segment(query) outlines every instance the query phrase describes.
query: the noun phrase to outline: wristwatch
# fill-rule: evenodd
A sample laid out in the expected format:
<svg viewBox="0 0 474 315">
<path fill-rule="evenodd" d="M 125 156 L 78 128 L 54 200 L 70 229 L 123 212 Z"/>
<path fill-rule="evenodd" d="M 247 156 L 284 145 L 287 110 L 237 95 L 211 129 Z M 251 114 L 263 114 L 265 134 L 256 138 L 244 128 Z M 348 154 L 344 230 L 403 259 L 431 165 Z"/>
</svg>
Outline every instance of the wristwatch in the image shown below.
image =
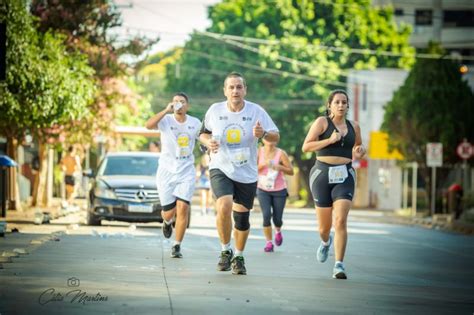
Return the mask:
<svg viewBox="0 0 474 315">
<path fill-rule="evenodd" d="M 268 133 L 267 131 L 264 131 L 262 137 L 259 139 L 264 139 L 265 137 Z"/>
</svg>

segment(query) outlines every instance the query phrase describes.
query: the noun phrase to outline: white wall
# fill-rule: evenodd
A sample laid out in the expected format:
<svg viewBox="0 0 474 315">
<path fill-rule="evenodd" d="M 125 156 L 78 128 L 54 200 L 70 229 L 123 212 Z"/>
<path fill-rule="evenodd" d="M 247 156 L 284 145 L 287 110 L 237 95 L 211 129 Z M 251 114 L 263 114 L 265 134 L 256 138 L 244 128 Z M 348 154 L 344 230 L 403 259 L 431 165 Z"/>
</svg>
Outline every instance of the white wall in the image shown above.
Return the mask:
<svg viewBox="0 0 474 315">
<path fill-rule="evenodd" d="M 371 131 L 379 131 L 383 121 L 384 111 L 384 106 L 393 98 L 393 94 L 404 82 L 408 74 L 406 70 L 381 68 L 376 70 L 351 70 L 349 74 L 347 91 L 350 99 L 350 107 L 348 118 L 352 120 L 356 117 L 361 127 L 362 140 L 367 147 L 369 143 L 369 136 Z M 373 206 L 381 210 L 393 210 L 401 207 L 402 195 L 402 173 L 393 160 L 374 160 L 368 159 L 368 173 L 365 185 L 358 185 L 365 188 L 355 193 L 359 194 L 366 194 L 364 200 L 369 200 L 369 205 Z"/>
<path fill-rule="evenodd" d="M 404 23 L 412 26 L 413 31 L 410 37 L 410 44 L 418 48 L 427 47 L 430 40 L 436 40 L 436 32 L 434 26 L 436 25 L 435 18 L 441 23 L 441 42 L 443 47 L 448 48 L 474 48 L 474 27 L 442 27 L 443 21 L 439 21 L 438 13 L 433 12 L 433 25 L 427 26 L 415 25 L 415 11 L 418 9 L 434 9 L 436 0 L 414 0 L 408 1 L 386 0 L 372 0 L 372 6 L 384 6 L 390 4 L 395 8 L 403 10 L 404 15 L 394 17 L 398 24 Z M 473 10 L 473 0 L 441 0 L 441 10 Z"/>
<path fill-rule="evenodd" d="M 348 115 L 349 119 L 353 120 L 357 115 L 361 128 L 363 143 L 368 144 L 370 131 L 379 131 L 383 120 L 385 104 L 391 100 L 395 91 L 403 84 L 408 74 L 406 70 L 396 69 L 381 68 L 376 70 L 351 70 L 349 73 L 347 90 L 350 98 L 350 109 Z M 359 88 L 358 98 L 356 99 L 355 94 L 356 84 Z M 358 113 L 354 113 L 357 105 Z M 366 96 L 364 98 L 364 84 Z"/>
</svg>

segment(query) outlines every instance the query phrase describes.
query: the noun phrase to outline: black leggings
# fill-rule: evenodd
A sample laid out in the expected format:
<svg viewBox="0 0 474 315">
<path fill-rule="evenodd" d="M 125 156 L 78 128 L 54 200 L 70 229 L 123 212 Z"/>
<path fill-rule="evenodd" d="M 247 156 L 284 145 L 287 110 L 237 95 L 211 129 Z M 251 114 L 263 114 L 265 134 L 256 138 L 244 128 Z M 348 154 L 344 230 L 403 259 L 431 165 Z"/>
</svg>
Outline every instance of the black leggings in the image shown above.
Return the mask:
<svg viewBox="0 0 474 315">
<path fill-rule="evenodd" d="M 275 226 L 279 228 L 283 225 L 282 218 L 285 205 L 288 194 L 286 189 L 278 191 L 274 191 L 270 192 L 259 189 L 257 189 L 257 196 L 262 211 L 263 219 L 263 226 L 266 227 L 271 226 L 271 220 L 273 217 L 273 222 Z"/>
</svg>

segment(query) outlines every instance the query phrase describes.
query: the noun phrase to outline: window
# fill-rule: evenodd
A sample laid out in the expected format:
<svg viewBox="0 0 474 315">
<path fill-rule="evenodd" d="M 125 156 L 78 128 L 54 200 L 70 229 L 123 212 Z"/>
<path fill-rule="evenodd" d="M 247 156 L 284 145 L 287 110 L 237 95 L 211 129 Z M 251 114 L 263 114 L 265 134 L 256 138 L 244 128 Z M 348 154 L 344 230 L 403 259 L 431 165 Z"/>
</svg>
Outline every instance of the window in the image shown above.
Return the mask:
<svg viewBox="0 0 474 315">
<path fill-rule="evenodd" d="M 395 16 L 403 16 L 404 14 L 404 10 L 400 8 L 395 8 L 394 13 Z"/>
<path fill-rule="evenodd" d="M 443 26 L 446 27 L 474 27 L 474 10 L 445 10 L 443 16 Z"/>
<path fill-rule="evenodd" d="M 433 11 L 428 9 L 419 9 L 415 11 L 415 25 L 420 26 L 430 26 L 432 25 L 433 15 Z"/>
<path fill-rule="evenodd" d="M 158 158 L 156 157 L 125 156 L 117 156 L 115 157 L 109 157 L 104 161 L 100 167 L 98 174 L 105 176 L 121 175 L 140 176 L 155 176 L 158 166 Z"/>
</svg>

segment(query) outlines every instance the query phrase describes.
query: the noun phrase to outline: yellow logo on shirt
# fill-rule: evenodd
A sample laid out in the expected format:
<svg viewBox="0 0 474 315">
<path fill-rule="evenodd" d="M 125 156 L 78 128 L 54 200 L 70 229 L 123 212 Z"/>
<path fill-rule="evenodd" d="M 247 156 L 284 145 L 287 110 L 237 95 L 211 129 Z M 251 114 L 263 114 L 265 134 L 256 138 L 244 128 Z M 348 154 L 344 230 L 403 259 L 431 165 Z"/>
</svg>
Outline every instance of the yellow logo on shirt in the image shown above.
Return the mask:
<svg viewBox="0 0 474 315">
<path fill-rule="evenodd" d="M 181 147 L 188 147 L 189 145 L 189 137 L 186 135 L 180 135 L 177 140 L 178 146 Z"/>
<path fill-rule="evenodd" d="M 240 143 L 241 141 L 241 131 L 238 129 L 228 129 L 227 132 L 226 137 L 227 143 L 232 144 Z"/>
</svg>

